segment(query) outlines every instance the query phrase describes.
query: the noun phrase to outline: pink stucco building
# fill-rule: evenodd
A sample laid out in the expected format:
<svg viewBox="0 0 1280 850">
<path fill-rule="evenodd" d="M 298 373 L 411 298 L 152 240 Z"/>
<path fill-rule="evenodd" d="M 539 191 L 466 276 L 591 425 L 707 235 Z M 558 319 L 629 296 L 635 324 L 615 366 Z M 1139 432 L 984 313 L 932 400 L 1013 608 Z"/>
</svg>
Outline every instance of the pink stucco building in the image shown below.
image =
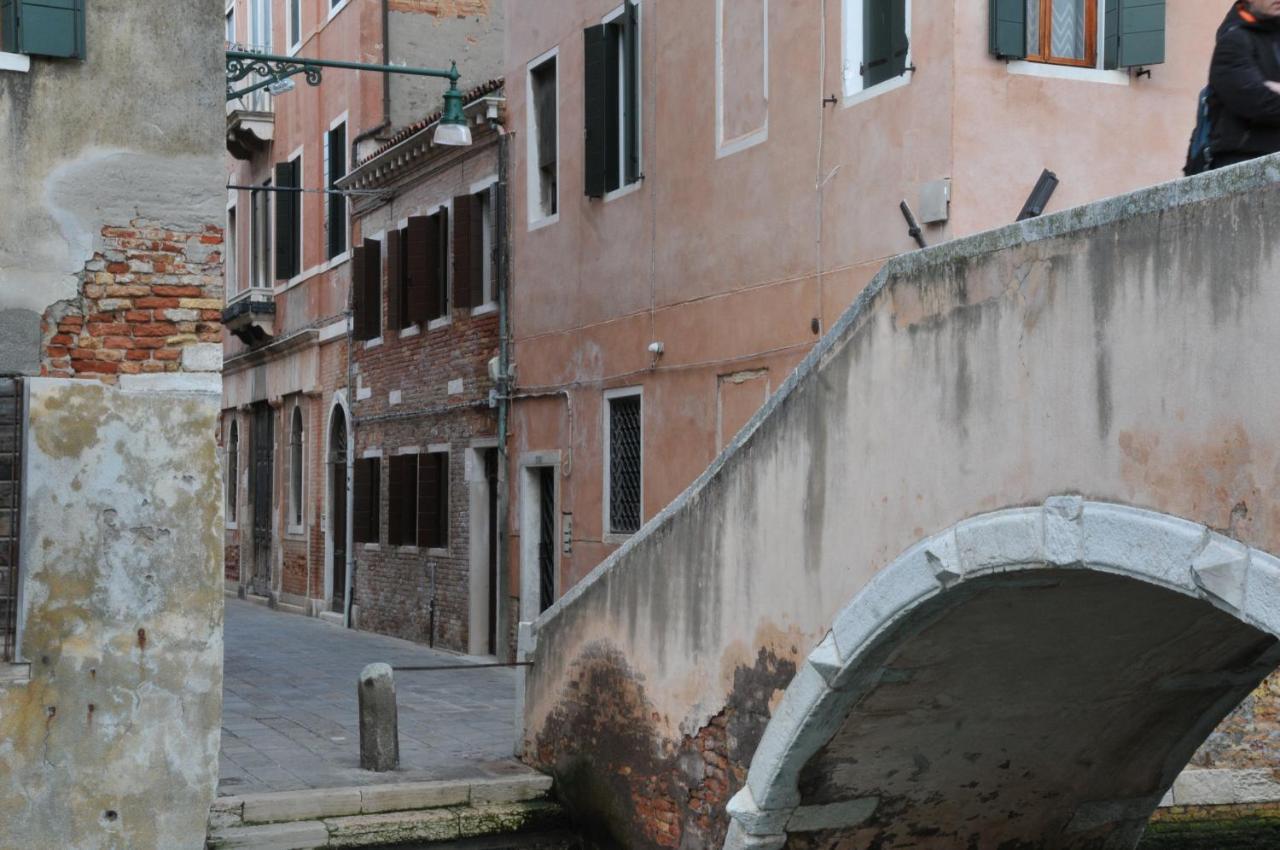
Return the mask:
<svg viewBox="0 0 1280 850">
<path fill-rule="evenodd" d="M 916 248 L 898 205 L 905 199 L 932 245 L 1014 221 L 1046 168 L 1061 181 L 1047 208 L 1050 212 L 1178 176 L 1223 4 L 1088 0 L 1063 5 L 1033 0 L 933 3 L 894 0 L 637 2 L 576 0 L 514 4 L 507 34 L 507 84 L 514 144 L 512 342 L 515 377 L 511 454 L 513 561 L 523 592 L 522 617 L 529 620 L 580 579 L 695 478 L 857 296 L 886 258 Z"/>
</svg>

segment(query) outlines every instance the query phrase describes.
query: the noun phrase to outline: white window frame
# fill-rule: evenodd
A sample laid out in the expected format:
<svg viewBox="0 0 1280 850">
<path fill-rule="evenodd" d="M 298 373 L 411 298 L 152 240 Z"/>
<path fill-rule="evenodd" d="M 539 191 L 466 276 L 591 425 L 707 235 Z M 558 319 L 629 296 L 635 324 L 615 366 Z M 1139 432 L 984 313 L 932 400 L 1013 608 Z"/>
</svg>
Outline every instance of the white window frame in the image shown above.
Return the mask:
<svg viewBox="0 0 1280 850">
<path fill-rule="evenodd" d="M 287 533 L 291 535 L 304 535 L 307 518 L 306 514 L 307 460 L 307 434 L 306 415 L 300 400 L 295 399 L 290 409 L 287 448 L 289 452 L 290 476 L 286 484 L 288 490 L 286 526 Z M 300 422 L 300 428 L 297 460 L 301 469 L 294 470 L 294 458 L 293 428 L 295 417 Z M 294 491 L 295 476 L 298 483 L 298 492 Z M 295 515 L 300 516 L 300 521 L 295 523 Z"/>
<path fill-rule="evenodd" d="M 1103 0 L 1094 0 L 1099 6 L 1097 16 L 1097 48 L 1096 66 L 1092 68 L 1054 64 L 1024 59 L 1006 61 L 1008 74 L 1041 78 L 1070 80 L 1122 86 L 1130 86 L 1131 76 L 1127 69 L 1105 70 L 1105 30 L 1106 26 Z"/>
<path fill-rule="evenodd" d="M 561 103 L 560 81 L 562 80 L 558 46 L 527 63 L 525 76 L 526 88 L 526 153 L 528 230 L 532 231 L 555 224 L 560 218 L 560 197 L 562 165 L 561 156 L 561 133 L 559 120 Z M 556 61 L 555 89 L 556 159 L 557 175 L 555 201 L 556 212 L 547 216 L 542 212 L 540 198 L 541 190 L 537 151 L 537 128 L 532 83 L 533 72 L 551 59 Z"/>
<path fill-rule="evenodd" d="M 613 402 L 620 399 L 640 398 L 640 436 L 641 454 L 640 477 L 640 528 L 644 526 L 646 519 L 644 513 L 644 488 L 645 440 L 643 387 L 634 386 L 605 391 L 603 398 L 602 413 L 603 453 L 602 460 L 604 489 L 602 494 L 603 530 L 603 539 L 605 543 L 620 544 L 631 538 L 637 532 L 616 532 L 612 530 L 610 511 L 611 493 L 611 409 Z"/>
<path fill-rule="evenodd" d="M 644 65 L 643 56 L 643 2 L 635 0 L 637 10 L 636 35 L 636 103 L 640 113 L 637 117 L 637 141 L 638 173 L 634 182 L 627 183 L 625 131 L 629 100 L 626 96 L 626 57 L 623 50 L 619 50 L 619 72 L 618 113 L 610 118 L 619 124 L 619 188 L 606 192 L 602 201 L 607 202 L 637 191 L 643 182 L 644 161 L 643 150 L 644 133 L 643 84 Z M 606 25 L 625 15 L 626 3 L 601 18 L 601 24 Z"/>
<path fill-rule="evenodd" d="M 235 2 L 228 2 L 225 6 L 224 14 L 225 22 L 226 39 L 228 44 L 238 44 L 236 27 L 237 21 Z"/>
<path fill-rule="evenodd" d="M 258 187 L 257 191 L 250 191 L 250 231 L 249 276 L 247 289 L 266 290 L 271 291 L 274 287 L 274 214 L 273 193 L 269 189 L 274 186 L 274 173 Z M 258 228 L 263 225 L 259 215 L 261 211 L 265 216 L 266 220 L 262 235 L 261 257 L 253 251 Z M 260 212 L 256 201 L 262 202 L 263 208 Z M 262 272 L 261 283 L 258 276 L 259 272 Z"/>
<path fill-rule="evenodd" d="M 914 41 L 912 37 L 913 23 L 913 0 L 905 0 L 905 16 L 908 50 L 905 60 L 906 70 L 900 75 L 867 88 L 862 88 L 862 76 L 859 70 L 863 60 L 863 11 L 866 0 L 843 0 L 842 8 L 843 74 L 843 106 L 848 107 L 867 101 L 886 93 L 909 85 L 914 74 Z"/>
<path fill-rule="evenodd" d="M 484 224 L 483 245 L 483 266 L 484 283 L 482 303 L 473 307 L 470 312 L 474 316 L 494 312 L 497 308 L 497 292 L 496 267 L 493 261 L 493 254 L 497 233 L 496 209 L 491 205 L 486 205 L 485 209 L 488 219 Z M 495 174 L 470 185 L 469 191 L 473 196 L 490 189 L 498 183 L 498 176 Z"/>
<path fill-rule="evenodd" d="M 248 46 L 269 52 L 274 52 L 271 0 L 248 0 L 249 6 L 249 17 L 247 33 Z"/>
<path fill-rule="evenodd" d="M 326 21 L 331 20 L 347 6 L 350 0 L 328 0 L 328 4 L 329 8 Z"/>
<path fill-rule="evenodd" d="M 228 304 L 241 289 L 239 270 L 240 253 L 239 249 L 238 230 L 240 220 L 237 199 L 229 200 L 226 210 L 226 218 L 224 232 L 224 243 L 226 248 L 223 259 L 225 288 L 225 300 Z"/>
<path fill-rule="evenodd" d="M 286 0 L 285 11 L 285 26 L 287 34 L 288 44 L 287 55 L 295 55 L 302 46 L 302 21 L 304 6 L 302 0 Z M 298 24 L 296 32 L 293 23 L 293 11 L 296 6 Z"/>
<path fill-rule="evenodd" d="M 716 90 L 716 135 L 717 159 L 733 155 L 767 141 L 769 129 L 769 95 L 770 53 L 769 0 L 763 0 L 763 81 L 763 94 L 766 106 L 764 125 L 735 138 L 726 138 L 724 120 L 725 95 L 724 90 L 724 10 L 725 0 L 716 0 L 716 51 L 715 58 Z"/>
</svg>

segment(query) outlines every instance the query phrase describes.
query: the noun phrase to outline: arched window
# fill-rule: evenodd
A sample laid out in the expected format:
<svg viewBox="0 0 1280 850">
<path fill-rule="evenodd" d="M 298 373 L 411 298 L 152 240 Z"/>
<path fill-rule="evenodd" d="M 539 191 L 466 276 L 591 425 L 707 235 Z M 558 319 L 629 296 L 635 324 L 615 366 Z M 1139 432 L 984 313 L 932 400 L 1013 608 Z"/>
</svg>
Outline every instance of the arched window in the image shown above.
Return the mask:
<svg viewBox="0 0 1280 850">
<path fill-rule="evenodd" d="M 300 406 L 294 406 L 290 436 L 290 463 L 291 467 L 290 484 L 290 519 L 292 526 L 301 526 L 303 521 L 303 418 Z"/>
<path fill-rule="evenodd" d="M 238 465 L 239 447 L 238 426 L 236 420 L 231 420 L 228 441 L 226 493 L 227 500 L 226 507 L 229 521 L 233 523 L 237 522 L 238 488 Z"/>
</svg>

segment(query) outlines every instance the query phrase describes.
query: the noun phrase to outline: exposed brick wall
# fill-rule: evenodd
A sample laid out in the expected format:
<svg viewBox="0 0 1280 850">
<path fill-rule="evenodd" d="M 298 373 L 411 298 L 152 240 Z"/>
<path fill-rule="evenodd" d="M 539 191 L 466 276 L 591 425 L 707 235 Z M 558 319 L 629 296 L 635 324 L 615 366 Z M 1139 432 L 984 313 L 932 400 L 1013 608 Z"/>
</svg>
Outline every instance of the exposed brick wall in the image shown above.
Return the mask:
<svg viewBox="0 0 1280 850">
<path fill-rule="evenodd" d="M 439 18 L 481 17 L 489 15 L 491 0 L 390 0 L 389 7 L 390 11 L 427 14 Z"/>
<path fill-rule="evenodd" d="M 280 587 L 283 592 L 304 597 L 307 593 L 307 547 L 305 541 L 290 537 L 286 537 L 279 541 L 282 557 L 282 571 Z"/>
<path fill-rule="evenodd" d="M 624 846 L 641 850 L 722 846 L 728 826 L 725 804 L 744 784 L 748 767 L 771 716 L 770 706 L 777 692 L 786 688 L 795 673 L 795 662 L 762 648 L 754 664 L 735 669 L 733 688 L 723 709 L 700 729 L 677 740 L 666 739 L 656 728 L 660 719 L 646 696 L 644 685 L 617 650 L 602 642 L 588 647 L 575 663 L 572 681 L 525 758 L 555 776 L 558 793 L 591 837 L 604 846 Z"/>
<path fill-rule="evenodd" d="M 127 227 L 105 226 L 101 232 L 103 246 L 85 266 L 78 298 L 56 304 L 45 313 L 42 375 L 56 377 L 90 377 L 114 384 L 117 375 L 180 371 L 184 347 L 198 343 L 221 343 L 222 256 L 223 230 L 212 224 L 195 233 L 135 222 Z"/>
<path fill-rule="evenodd" d="M 360 628 L 467 652 L 470 626 L 470 497 L 465 458 L 473 439 L 493 437 L 495 424 L 489 412 L 460 410 L 441 418 L 413 419 L 360 425 L 358 451 L 378 447 L 388 454 L 401 446 L 427 446 L 445 444 L 450 446 L 449 481 L 448 544 L 446 552 L 388 545 L 389 496 L 387 491 L 388 467 L 384 457 L 380 490 L 380 542 L 376 548 L 357 543 L 356 599 L 360 607 Z M 434 627 L 431 619 L 434 598 Z"/>
<path fill-rule="evenodd" d="M 238 529 L 227 529 L 224 534 L 224 580 L 239 583 L 240 577 L 240 533 Z"/>
<path fill-rule="evenodd" d="M 369 388 L 370 397 L 355 402 L 354 413 L 359 418 L 357 456 L 369 449 L 380 449 L 387 455 L 404 446 L 450 445 L 449 543 L 447 556 L 387 545 L 387 464 L 383 464 L 380 546 L 375 550 L 357 544 L 356 590 L 362 628 L 463 651 L 468 650 L 470 593 L 470 525 L 469 488 L 465 474 L 466 457 L 473 440 L 496 437 L 496 414 L 488 405 L 488 361 L 497 354 L 498 326 L 494 312 L 472 317 L 469 309 L 454 309 L 451 324 L 404 338 L 395 333 L 384 334 L 384 344 L 370 348 L 357 344 L 354 358 L 358 386 Z M 454 379 L 463 381 L 463 392 L 450 394 L 447 387 Z M 390 404 L 391 390 L 401 393 L 400 403 Z M 431 620 L 434 597 L 434 634 Z"/>
</svg>

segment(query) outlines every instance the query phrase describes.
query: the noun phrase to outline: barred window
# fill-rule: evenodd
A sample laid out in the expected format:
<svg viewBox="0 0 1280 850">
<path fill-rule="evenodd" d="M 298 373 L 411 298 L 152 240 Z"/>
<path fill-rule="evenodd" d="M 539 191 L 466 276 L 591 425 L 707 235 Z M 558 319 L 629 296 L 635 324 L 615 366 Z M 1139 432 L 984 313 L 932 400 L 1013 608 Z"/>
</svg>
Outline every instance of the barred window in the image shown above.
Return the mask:
<svg viewBox="0 0 1280 850">
<path fill-rule="evenodd" d="M 615 396 L 606 400 L 608 420 L 608 521 L 607 525 L 609 533 L 630 534 L 640 530 L 642 514 L 642 436 L 641 397 L 638 393 Z"/>
<path fill-rule="evenodd" d="M 290 508 L 290 524 L 295 527 L 300 527 L 303 522 L 303 440 L 304 436 L 302 411 L 300 407 L 294 406 L 290 435 Z"/>
<path fill-rule="evenodd" d="M 13 661 L 17 655 L 16 638 L 19 614 L 18 606 L 19 592 L 19 525 L 20 521 L 23 430 L 22 383 L 17 380 L 3 377 L 0 381 L 0 661 Z"/>
</svg>

